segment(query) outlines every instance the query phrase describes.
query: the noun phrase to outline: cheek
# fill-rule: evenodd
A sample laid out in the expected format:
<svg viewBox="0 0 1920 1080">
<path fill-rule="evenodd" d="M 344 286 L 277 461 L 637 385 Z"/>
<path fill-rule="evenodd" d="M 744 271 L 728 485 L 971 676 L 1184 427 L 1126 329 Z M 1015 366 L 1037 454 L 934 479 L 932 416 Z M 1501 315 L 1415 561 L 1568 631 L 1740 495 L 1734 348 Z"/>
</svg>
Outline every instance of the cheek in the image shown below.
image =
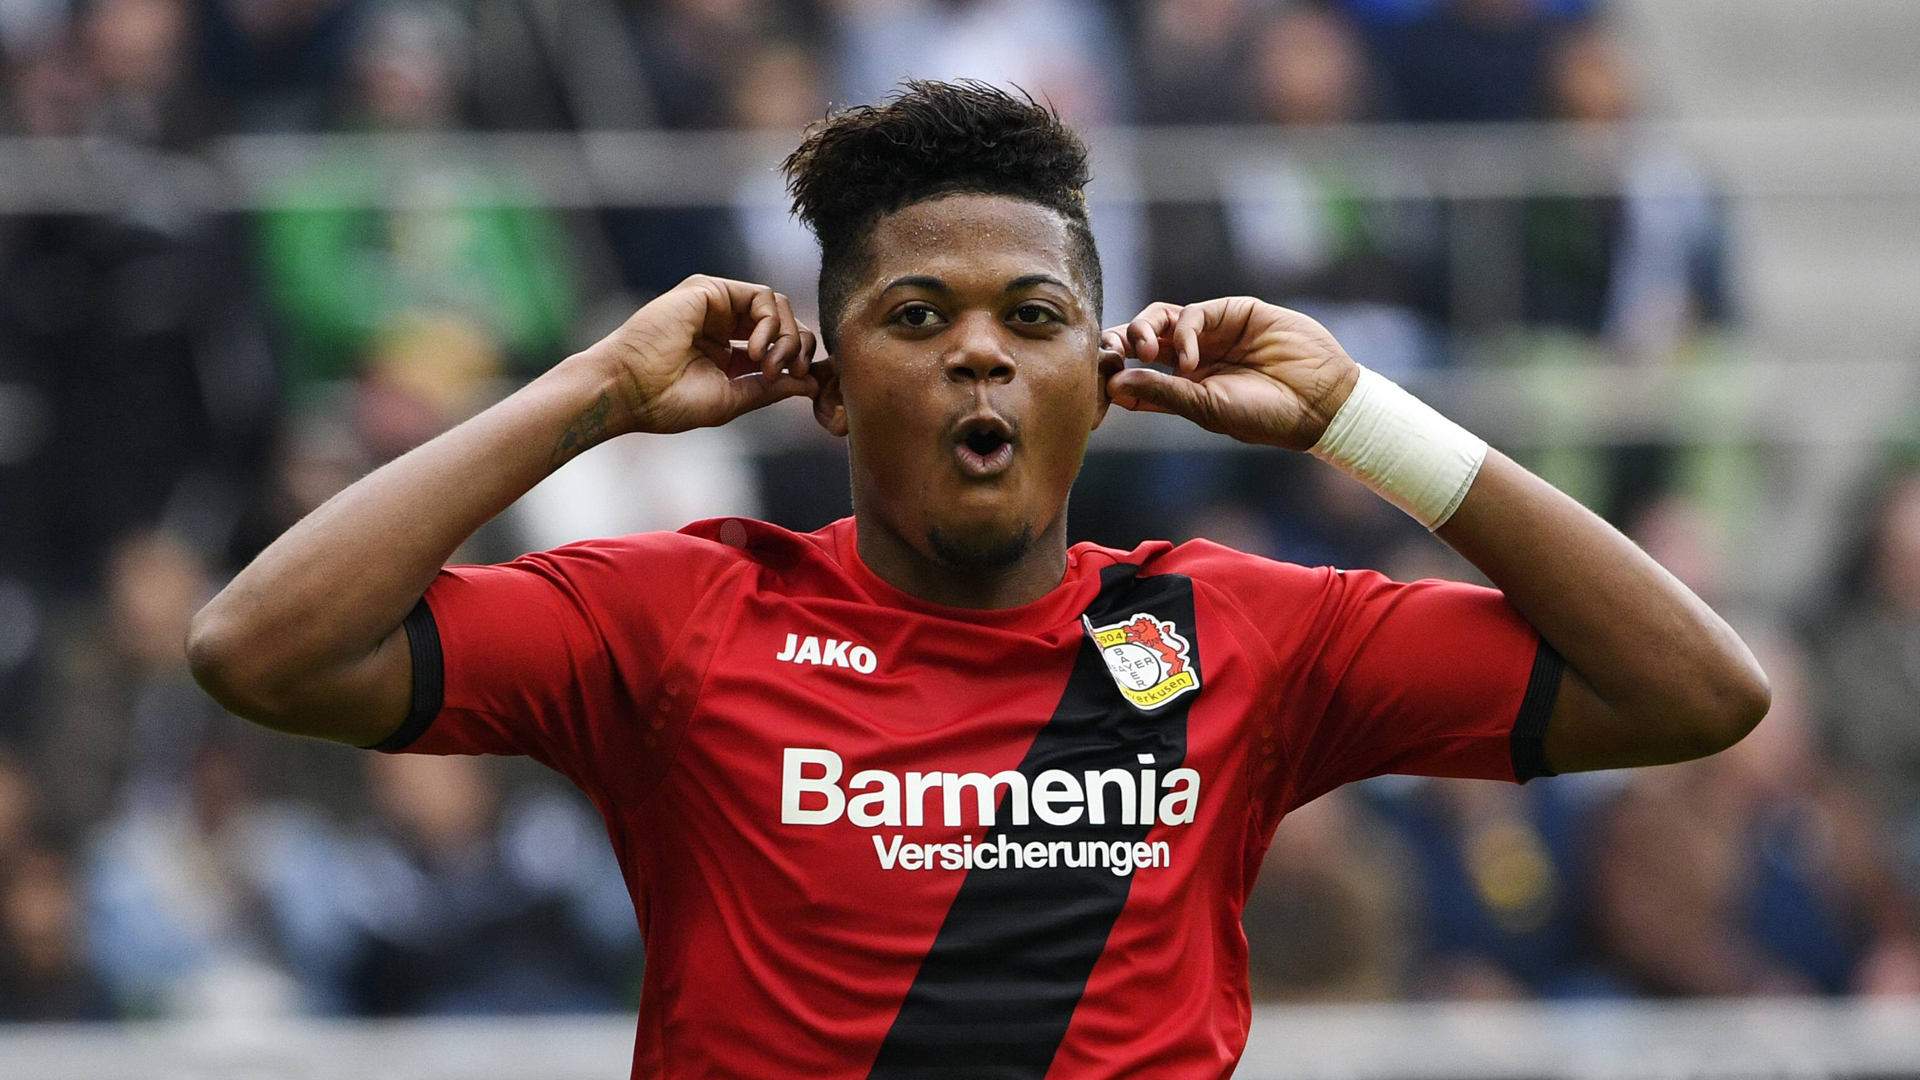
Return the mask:
<svg viewBox="0 0 1920 1080">
<path fill-rule="evenodd" d="M 912 377 L 911 373 L 891 369 L 885 379 L 865 379 L 843 391 L 850 437 L 871 470 L 884 473 L 897 472 L 924 455 L 930 443 L 925 433 L 939 429 L 948 418 L 945 406 L 923 380 Z"/>
<path fill-rule="evenodd" d="M 1034 399 L 1037 415 L 1044 418 L 1044 426 L 1049 442 L 1061 445 L 1083 443 L 1091 429 L 1099 401 L 1099 387 L 1093 367 L 1090 363 L 1084 370 L 1065 370 L 1051 374 L 1044 380 L 1035 380 Z"/>
</svg>

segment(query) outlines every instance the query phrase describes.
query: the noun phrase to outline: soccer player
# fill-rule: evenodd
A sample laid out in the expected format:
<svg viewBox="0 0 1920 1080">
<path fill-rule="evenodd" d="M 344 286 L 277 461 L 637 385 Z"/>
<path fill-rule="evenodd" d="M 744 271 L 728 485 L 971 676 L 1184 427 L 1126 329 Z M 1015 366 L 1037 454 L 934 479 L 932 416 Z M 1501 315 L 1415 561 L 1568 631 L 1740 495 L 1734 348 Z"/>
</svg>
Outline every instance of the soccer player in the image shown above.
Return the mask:
<svg viewBox="0 0 1920 1080">
<path fill-rule="evenodd" d="M 782 295 L 765 286 L 696 276 L 488 411 L 365 477 L 278 538 L 195 618 L 189 652 L 200 682 L 231 711 L 273 728 L 396 752 L 527 754 L 570 777 L 598 806 L 625 872 L 648 948 L 634 1066 L 635 1077 L 1221 1077 L 1232 1071 L 1248 1034 L 1247 955 L 1239 915 L 1274 829 L 1290 810 L 1345 782 L 1388 772 L 1505 779 L 1692 759 L 1737 742 L 1767 711 L 1767 681 L 1728 625 L 1631 543 L 1579 505 L 1355 361 L 1311 318 L 1247 297 L 1150 307 L 1126 325 L 1100 330 L 1101 271 L 1081 192 L 1089 174 L 1083 144 L 1045 107 L 975 84 L 914 83 L 889 104 L 845 110 L 815 126 L 785 165 L 797 209 L 821 242 L 822 359 Z M 1287 565 L 1210 544 L 1067 545 L 1064 507 L 1090 434 L 1112 405 L 1178 414 L 1226 436 L 1317 455 L 1381 491 L 1479 567 L 1496 588 Z M 461 540 L 573 455 L 622 433 L 713 426 L 788 397 L 804 397 L 851 454 L 853 516 L 808 535 L 741 518 L 567 546 L 495 566 L 441 568 Z"/>
</svg>

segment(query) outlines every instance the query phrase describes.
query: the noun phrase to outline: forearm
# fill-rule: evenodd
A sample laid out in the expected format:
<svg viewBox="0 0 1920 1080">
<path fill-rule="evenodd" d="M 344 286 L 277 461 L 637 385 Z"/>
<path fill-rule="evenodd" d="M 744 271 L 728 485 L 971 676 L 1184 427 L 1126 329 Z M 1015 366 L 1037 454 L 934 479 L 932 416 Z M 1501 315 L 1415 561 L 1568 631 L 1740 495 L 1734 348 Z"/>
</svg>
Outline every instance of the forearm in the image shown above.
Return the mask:
<svg viewBox="0 0 1920 1080">
<path fill-rule="evenodd" d="M 1436 534 L 1475 565 L 1565 659 L 1578 680 L 1547 730 L 1547 759 L 1558 769 L 1621 767 L 1683 760 L 1719 750 L 1742 737 L 1767 709 L 1766 681 L 1751 653 L 1722 618 L 1635 544 L 1586 508 L 1496 451 L 1491 451 L 1462 503 Z"/>
<path fill-rule="evenodd" d="M 1770 699 L 1765 676 L 1732 630 L 1690 591 L 1609 525 L 1383 377 L 1356 364 L 1319 322 L 1249 297 L 1228 297 L 1193 305 L 1152 304 L 1129 324 L 1105 331 L 1102 344 L 1118 357 L 1168 363 L 1172 372 L 1140 367 L 1118 369 L 1106 382 L 1111 401 L 1129 409 L 1174 413 L 1247 442 L 1306 450 L 1352 476 L 1427 526 L 1481 569 L 1568 663 L 1547 722 L 1544 747 L 1549 767 L 1561 771 L 1653 764 L 1702 756 L 1737 742 L 1764 715 Z"/>
<path fill-rule="evenodd" d="M 368 475 L 313 511 L 270 545 L 197 615 L 190 635 L 189 654 L 202 685 L 232 711 L 271 726 L 353 742 L 375 742 L 404 718 L 410 673 L 399 627 L 446 559 L 466 538 L 576 453 L 610 435 L 623 408 L 606 365 L 583 354 L 563 362 L 502 402 Z"/>
</svg>

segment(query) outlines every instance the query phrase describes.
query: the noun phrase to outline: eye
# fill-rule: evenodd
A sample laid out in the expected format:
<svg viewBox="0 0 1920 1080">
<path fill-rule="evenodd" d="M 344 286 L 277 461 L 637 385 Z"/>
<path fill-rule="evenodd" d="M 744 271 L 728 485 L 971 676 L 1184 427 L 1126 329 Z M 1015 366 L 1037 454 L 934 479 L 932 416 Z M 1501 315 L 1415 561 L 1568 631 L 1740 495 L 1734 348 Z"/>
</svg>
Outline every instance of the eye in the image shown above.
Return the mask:
<svg viewBox="0 0 1920 1080">
<path fill-rule="evenodd" d="M 1061 322 L 1061 317 L 1049 307 L 1035 303 L 1028 303 L 1020 306 L 1013 312 L 1013 321 L 1021 325 L 1038 326 Z"/>
<path fill-rule="evenodd" d="M 906 327 L 913 329 L 923 329 L 932 327 L 940 321 L 939 312 L 930 305 L 923 303 L 911 303 L 904 306 L 894 314 L 892 321 Z"/>
</svg>

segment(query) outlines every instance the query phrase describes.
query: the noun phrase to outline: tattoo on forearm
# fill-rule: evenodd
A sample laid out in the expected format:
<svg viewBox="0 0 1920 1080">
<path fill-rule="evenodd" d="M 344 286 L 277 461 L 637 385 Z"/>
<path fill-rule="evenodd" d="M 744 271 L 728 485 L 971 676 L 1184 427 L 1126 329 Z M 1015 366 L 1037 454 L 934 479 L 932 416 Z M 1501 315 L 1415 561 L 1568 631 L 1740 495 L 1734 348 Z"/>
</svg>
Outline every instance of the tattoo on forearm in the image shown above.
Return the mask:
<svg viewBox="0 0 1920 1080">
<path fill-rule="evenodd" d="M 605 438 L 613 405 L 612 395 L 603 390 L 595 400 L 579 413 L 562 433 L 551 453 L 550 463 L 557 468 Z"/>
</svg>

